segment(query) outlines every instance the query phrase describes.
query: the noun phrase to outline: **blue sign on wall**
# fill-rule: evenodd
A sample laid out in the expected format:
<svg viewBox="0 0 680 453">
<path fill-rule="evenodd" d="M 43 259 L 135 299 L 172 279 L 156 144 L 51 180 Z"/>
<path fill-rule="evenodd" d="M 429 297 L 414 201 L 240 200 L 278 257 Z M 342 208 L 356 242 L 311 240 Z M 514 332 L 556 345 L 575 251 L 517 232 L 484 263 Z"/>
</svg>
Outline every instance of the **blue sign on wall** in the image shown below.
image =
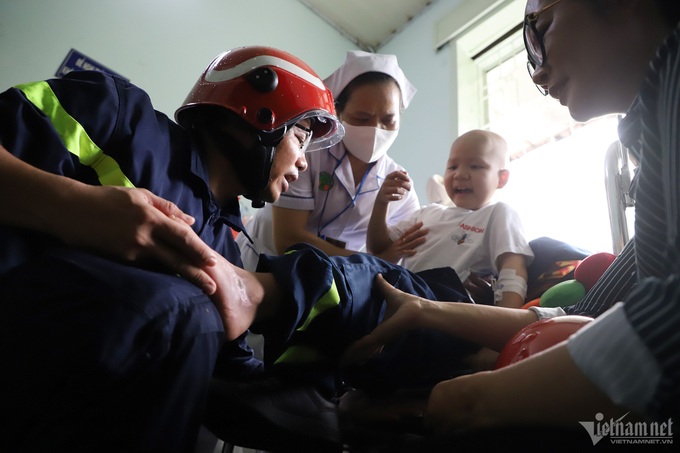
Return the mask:
<svg viewBox="0 0 680 453">
<path fill-rule="evenodd" d="M 57 77 L 61 77 L 72 71 L 83 70 L 93 70 L 103 72 L 109 74 L 118 76 L 126 80 L 130 80 L 125 77 L 76 50 L 75 49 L 71 49 L 55 74 Z"/>
</svg>

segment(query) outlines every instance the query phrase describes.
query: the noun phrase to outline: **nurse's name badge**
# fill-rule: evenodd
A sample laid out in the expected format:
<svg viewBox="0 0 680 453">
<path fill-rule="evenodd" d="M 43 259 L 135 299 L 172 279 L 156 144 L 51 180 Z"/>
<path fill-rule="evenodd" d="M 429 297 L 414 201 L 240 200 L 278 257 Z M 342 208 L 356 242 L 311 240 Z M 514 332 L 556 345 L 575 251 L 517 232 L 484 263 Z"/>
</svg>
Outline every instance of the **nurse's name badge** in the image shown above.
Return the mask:
<svg viewBox="0 0 680 453">
<path fill-rule="evenodd" d="M 331 173 L 325 172 L 321 172 L 319 176 L 319 187 L 318 185 L 319 190 L 324 191 L 328 191 L 333 187 L 334 183 L 333 175 Z"/>
<path fill-rule="evenodd" d="M 324 237 L 323 239 L 327 242 L 335 246 L 340 248 L 345 249 L 346 245 L 346 242 L 336 239 L 328 237 Z"/>
</svg>

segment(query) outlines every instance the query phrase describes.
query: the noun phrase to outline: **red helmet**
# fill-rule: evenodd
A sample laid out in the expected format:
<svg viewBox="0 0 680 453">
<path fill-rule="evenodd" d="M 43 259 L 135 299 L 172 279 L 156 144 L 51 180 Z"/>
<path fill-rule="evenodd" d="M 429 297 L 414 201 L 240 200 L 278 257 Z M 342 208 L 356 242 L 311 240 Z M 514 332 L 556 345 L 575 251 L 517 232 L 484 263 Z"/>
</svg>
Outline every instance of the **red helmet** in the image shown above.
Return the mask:
<svg viewBox="0 0 680 453">
<path fill-rule="evenodd" d="M 515 334 L 503 348 L 498 357 L 494 368 L 498 369 L 527 358 L 559 343 L 565 340 L 594 319 L 578 315 L 566 315 L 552 318 L 544 319 L 537 321 L 525 327 Z"/>
<path fill-rule="evenodd" d="M 266 134 L 287 128 L 304 118 L 312 118 L 312 140 L 307 149 L 309 151 L 328 147 L 340 141 L 344 132 L 335 114 L 334 101 L 331 93 L 318 76 L 307 64 L 289 53 L 271 47 L 249 46 L 227 51 L 217 56 L 203 73 L 175 115 L 176 121 L 184 126 L 185 113 L 195 107 L 209 105 L 222 107 L 234 113 L 256 129 Z"/>
</svg>

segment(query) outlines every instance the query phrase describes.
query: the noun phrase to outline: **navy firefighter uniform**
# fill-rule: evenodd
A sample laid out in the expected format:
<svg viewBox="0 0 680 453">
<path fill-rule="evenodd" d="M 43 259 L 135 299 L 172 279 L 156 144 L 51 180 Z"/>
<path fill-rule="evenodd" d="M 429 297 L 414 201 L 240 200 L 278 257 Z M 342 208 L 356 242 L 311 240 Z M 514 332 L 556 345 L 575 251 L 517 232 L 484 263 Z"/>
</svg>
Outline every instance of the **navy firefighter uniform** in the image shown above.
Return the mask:
<svg viewBox="0 0 680 453">
<path fill-rule="evenodd" d="M 308 244 L 297 244 L 280 256 L 261 255 L 257 272 L 271 272 L 278 283 L 283 306 L 292 307 L 277 317 L 279 322 L 261 329 L 265 339 L 264 359 L 267 367 L 285 378 L 304 379 L 331 398 L 346 385 L 369 389 L 425 388 L 466 371 L 460 361 L 480 347 L 438 331 L 421 329 L 411 330 L 384 347 L 381 353 L 366 363 L 356 367 L 338 369 L 338 359 L 347 346 L 371 332 L 384 317 L 385 303 L 380 290 L 374 287 L 375 277 L 381 273 L 390 284 L 403 291 L 433 300 L 471 302 L 457 274 L 449 267 L 432 269 L 416 273 L 370 254 L 358 253 L 348 256 L 330 256 Z M 251 329 L 259 331 L 256 323 Z"/>
<path fill-rule="evenodd" d="M 224 341 L 223 324 L 213 304 L 198 288 L 180 277 L 103 258 L 67 246 L 48 236 L 0 225 L 0 355 L 3 361 L 0 386 L 0 451 L 58 450 L 71 451 L 132 451 L 148 452 L 193 451 L 206 397 L 207 385 Z M 16 156 L 38 168 L 88 183 L 146 188 L 157 195 L 175 202 L 179 208 L 196 219 L 193 229 L 210 246 L 237 266 L 242 263 L 230 229 L 242 230 L 237 200 L 220 209 L 211 196 L 203 160 L 185 130 L 154 109 L 146 93 L 122 79 L 97 73 L 80 72 L 61 79 L 18 86 L 0 94 L 0 143 Z M 375 275 L 381 273 L 398 288 L 430 299 L 469 301 L 457 275 L 448 268 L 416 274 L 367 254 L 331 258 L 311 247 L 300 247 L 281 257 L 262 257 L 259 270 L 272 272 L 280 286 L 284 302 L 273 322 L 252 327 L 266 336 L 265 361 L 275 369 L 293 371 L 301 366 L 318 371 L 313 376 L 335 379 L 337 357 L 348 344 L 371 331 L 382 318 L 384 301 L 372 286 Z M 459 358 L 471 351 L 471 346 L 436 332 L 414 331 L 390 345 L 367 367 L 339 376 L 355 384 L 372 380 L 380 385 L 429 385 L 450 375 Z M 245 370 L 254 362 L 248 351 L 242 355 L 226 354 Z"/>
<path fill-rule="evenodd" d="M 0 451 L 28 451 L 43 445 L 75 451 L 115 451 L 130 440 L 143 451 L 192 451 L 214 362 L 224 341 L 223 325 L 213 304 L 197 287 L 178 277 L 101 258 L 68 248 L 48 235 L 0 225 L 0 355 L 4 360 L 0 393 Z M 36 167 L 90 184 L 144 188 L 176 203 L 181 210 L 197 219 L 193 228 L 208 245 L 237 266 L 242 262 L 230 228 L 242 230 L 238 201 L 219 208 L 210 192 L 204 161 L 186 131 L 154 108 L 145 92 L 122 79 L 95 72 L 74 72 L 64 78 L 19 85 L 0 94 L 0 142 L 12 154 Z M 248 367 L 252 359 L 246 351 L 235 359 Z M 79 439 L 79 446 L 60 444 L 60 439 Z M 87 401 L 94 393 L 103 395 L 95 401 Z"/>
</svg>

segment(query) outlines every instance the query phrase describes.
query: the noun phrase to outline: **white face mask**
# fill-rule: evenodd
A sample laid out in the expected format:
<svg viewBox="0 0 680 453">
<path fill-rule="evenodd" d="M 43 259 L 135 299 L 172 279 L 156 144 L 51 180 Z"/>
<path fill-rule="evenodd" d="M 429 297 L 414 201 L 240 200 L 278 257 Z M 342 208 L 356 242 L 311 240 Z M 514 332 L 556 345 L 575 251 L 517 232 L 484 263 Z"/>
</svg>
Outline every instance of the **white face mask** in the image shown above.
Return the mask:
<svg viewBox="0 0 680 453">
<path fill-rule="evenodd" d="M 342 121 L 345 128 L 345 134 L 343 141 L 348 151 L 353 155 L 364 162 L 369 163 L 374 162 L 384 156 L 398 135 L 398 130 L 386 130 L 374 127 L 366 126 L 354 126 Z"/>
</svg>

